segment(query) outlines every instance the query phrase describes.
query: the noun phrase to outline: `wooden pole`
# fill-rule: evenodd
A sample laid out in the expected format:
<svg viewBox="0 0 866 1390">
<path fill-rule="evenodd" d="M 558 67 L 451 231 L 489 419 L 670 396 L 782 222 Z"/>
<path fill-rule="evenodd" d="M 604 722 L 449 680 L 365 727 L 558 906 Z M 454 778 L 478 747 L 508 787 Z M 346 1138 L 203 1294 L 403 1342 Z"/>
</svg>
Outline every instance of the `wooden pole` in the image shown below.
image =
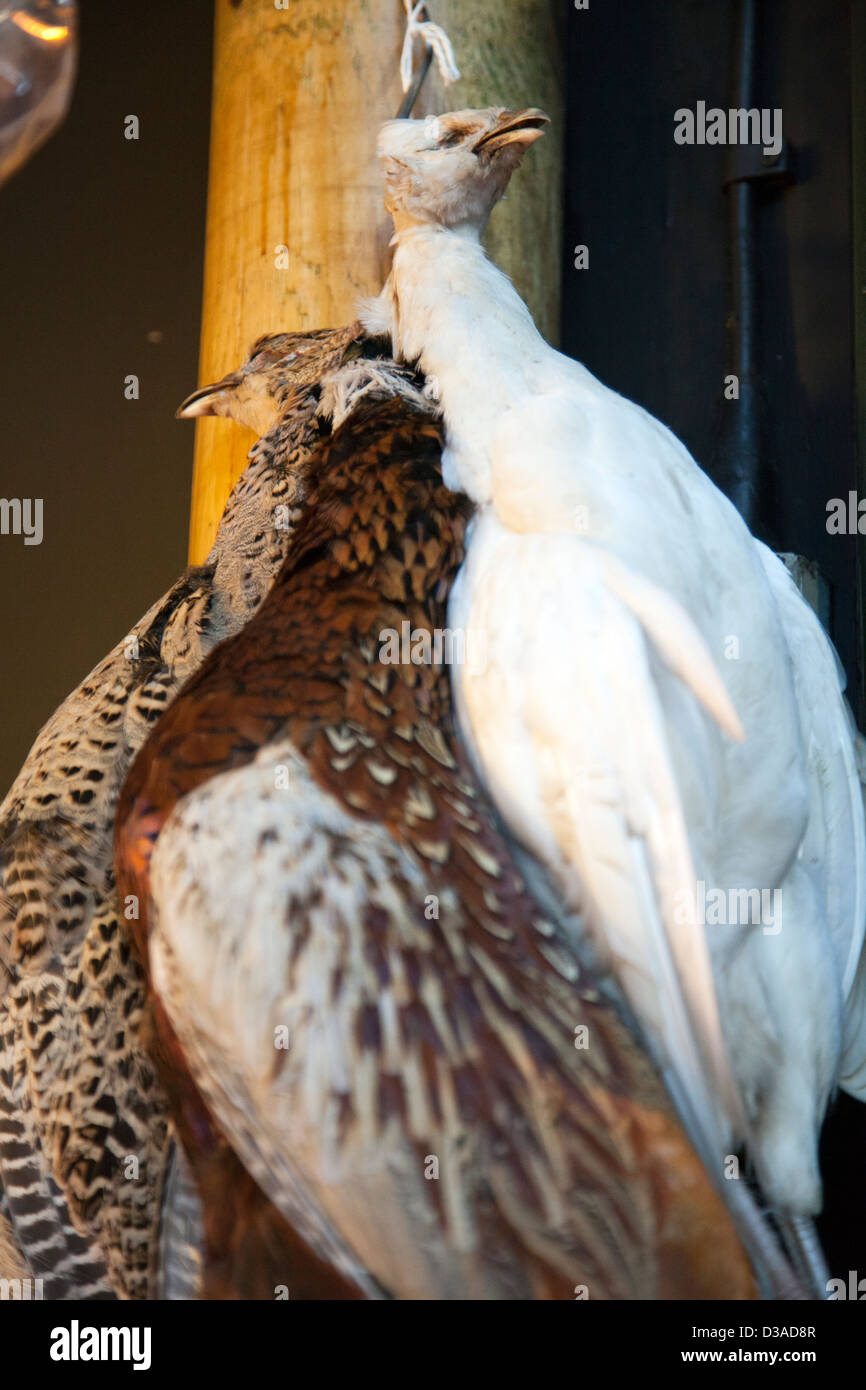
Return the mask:
<svg viewBox="0 0 866 1390">
<path fill-rule="evenodd" d="M 358 296 L 376 294 L 386 274 L 390 226 L 384 213 L 375 149 L 378 124 L 396 114 L 401 98 L 399 56 L 406 22 L 402 0 L 281 0 L 216 0 L 213 102 L 200 371 L 200 383 L 211 382 L 239 364 L 251 342 L 263 332 L 335 326 L 353 319 Z M 554 120 L 550 133 L 533 151 L 505 204 L 495 213 L 488 240 L 491 253 L 525 295 L 545 336 L 556 339 L 558 323 L 562 116 L 561 47 L 555 38 L 557 0 L 430 0 L 430 14 L 451 36 L 462 80 L 445 89 L 432 69 L 414 115 L 470 106 L 531 104 L 544 106 Z M 189 554 L 193 564 L 205 559 L 229 491 L 245 465 L 250 435 L 204 418 L 197 423 Z"/>
</svg>

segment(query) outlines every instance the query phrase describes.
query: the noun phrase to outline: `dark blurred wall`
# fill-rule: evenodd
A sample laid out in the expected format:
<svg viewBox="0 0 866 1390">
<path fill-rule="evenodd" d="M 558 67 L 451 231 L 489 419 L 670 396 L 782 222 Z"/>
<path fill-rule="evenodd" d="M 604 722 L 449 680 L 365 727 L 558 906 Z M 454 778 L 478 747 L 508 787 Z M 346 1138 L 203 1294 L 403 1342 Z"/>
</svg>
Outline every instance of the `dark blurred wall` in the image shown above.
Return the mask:
<svg viewBox="0 0 866 1390">
<path fill-rule="evenodd" d="M 572 16 L 568 29 L 569 93 L 562 346 L 618 391 L 636 400 L 671 427 L 721 486 L 725 483 L 725 431 L 737 403 L 723 400 L 728 307 L 728 197 L 723 188 L 729 153 L 724 146 L 675 144 L 673 115 L 678 108 L 729 107 L 735 44 L 736 0 L 606 0 Z M 851 694 L 862 710 L 862 656 L 857 629 L 857 539 L 826 533 L 826 501 L 857 487 L 854 418 L 851 133 L 851 0 L 758 0 L 756 106 L 782 109 L 784 132 L 792 146 L 793 182 L 781 191 L 765 185 L 755 213 L 759 322 L 757 343 L 763 483 L 755 530 L 770 545 L 817 560 L 832 594 L 832 634 L 848 672 Z M 572 269 L 574 244 L 589 246 L 590 270 Z"/>
<path fill-rule="evenodd" d="M 179 401 L 196 385 L 209 124 L 212 6 L 209 0 L 155 0 L 133 7 L 110 0 L 84 0 L 79 77 L 70 115 L 58 134 L 0 192 L 0 497 L 44 498 L 44 542 L 26 547 L 21 537 L 0 535 L 0 652 L 3 683 L 0 704 L 0 797 L 6 791 L 41 724 L 63 697 L 126 631 L 185 564 L 193 438 L 191 425 L 172 418 Z M 140 377 L 140 400 L 124 399 L 124 379 L 131 373 Z M 124 139 L 124 117 L 139 116 L 140 139 Z"/>
</svg>

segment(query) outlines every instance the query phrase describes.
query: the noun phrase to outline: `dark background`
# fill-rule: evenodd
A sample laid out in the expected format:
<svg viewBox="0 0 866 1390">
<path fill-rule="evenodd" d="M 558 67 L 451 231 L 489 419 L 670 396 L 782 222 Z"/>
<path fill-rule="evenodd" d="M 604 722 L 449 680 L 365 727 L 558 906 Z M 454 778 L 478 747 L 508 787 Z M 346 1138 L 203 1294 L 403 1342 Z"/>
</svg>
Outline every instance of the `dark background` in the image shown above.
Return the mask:
<svg viewBox="0 0 866 1390">
<path fill-rule="evenodd" d="M 0 191 L 0 412 L 0 496 L 44 498 L 43 545 L 25 546 L 21 537 L 0 536 L 0 797 L 14 777 L 38 729 L 65 695 L 130 627 L 185 566 L 194 426 L 172 418 L 181 400 L 196 386 L 209 129 L 212 7 L 209 0 L 153 0 L 134 8 L 108 0 L 84 0 L 78 81 L 67 123 Z M 124 116 L 139 116 L 140 140 L 124 139 Z M 124 399 L 124 378 L 139 375 L 140 400 Z"/>
<path fill-rule="evenodd" d="M 724 147 L 675 145 L 673 111 L 699 101 L 727 110 L 736 38 L 736 4 L 713 0 L 613 1 L 576 15 L 569 26 L 566 242 L 590 245 L 590 273 L 565 267 L 562 346 L 609 383 L 669 424 L 721 487 L 726 484 L 726 428 L 740 404 L 723 400 L 726 357 L 728 196 L 723 189 L 727 152 Z M 758 0 L 757 105 L 781 109 L 792 153 L 794 183 L 781 192 L 760 192 L 755 214 L 760 324 L 757 339 L 762 489 L 753 529 L 775 549 L 797 552 L 817 562 L 831 589 L 833 636 L 849 675 L 850 693 L 862 714 L 862 676 L 857 619 L 857 539 L 827 534 L 827 501 L 857 487 L 853 331 L 851 69 L 852 6 L 845 0 Z"/>
<path fill-rule="evenodd" d="M 196 385 L 209 122 L 212 8 L 210 0 L 151 0 L 133 9 L 114 0 L 84 0 L 80 73 L 70 116 L 59 134 L 0 191 L 2 453 L 0 496 L 44 498 L 44 542 L 27 548 L 20 537 L 0 537 L 0 658 L 3 678 L 0 792 L 11 782 L 38 729 L 59 702 L 180 571 L 185 563 L 193 428 L 172 418 L 176 405 Z M 673 112 L 699 101 L 728 108 L 736 17 L 734 0 L 600 0 L 582 13 L 563 0 L 568 98 L 562 345 L 610 384 L 666 421 L 721 484 L 727 479 L 725 376 L 729 301 L 724 149 L 674 145 Z M 762 480 L 755 530 L 771 544 L 817 561 L 830 587 L 833 636 L 848 671 L 852 699 L 863 714 L 856 539 L 827 536 L 826 502 L 857 487 L 855 305 L 866 287 L 854 282 L 854 247 L 865 229 L 852 223 L 852 160 L 863 162 L 863 129 L 852 139 L 852 80 L 866 80 L 866 55 L 852 47 L 852 16 L 863 0 L 759 0 L 759 105 L 784 109 L 784 129 L 793 147 L 794 183 L 763 194 L 756 215 L 760 324 L 757 340 Z M 834 1273 L 866 1264 L 866 1214 L 860 1195 L 866 1160 L 863 1108 L 842 1099 L 825 1131 L 828 1211 L 823 1226 Z M 590 247 L 590 271 L 573 269 L 573 246 Z M 141 400 L 124 400 L 124 377 L 140 376 Z M 140 140 L 124 140 L 124 116 L 140 117 Z"/>
</svg>

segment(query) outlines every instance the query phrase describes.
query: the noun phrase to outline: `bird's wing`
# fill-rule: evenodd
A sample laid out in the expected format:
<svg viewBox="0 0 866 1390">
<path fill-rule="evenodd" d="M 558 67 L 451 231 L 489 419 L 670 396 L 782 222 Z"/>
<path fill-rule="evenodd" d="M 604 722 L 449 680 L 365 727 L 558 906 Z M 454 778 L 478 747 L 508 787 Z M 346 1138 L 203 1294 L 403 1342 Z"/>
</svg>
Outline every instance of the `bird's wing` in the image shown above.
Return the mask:
<svg viewBox="0 0 866 1390">
<path fill-rule="evenodd" d="M 806 758 L 809 793 L 809 819 L 798 857 L 822 874 L 826 916 L 844 1008 L 842 1053 L 838 1084 L 856 1098 L 866 1100 L 866 957 L 863 950 L 866 927 L 866 817 L 864 813 L 864 745 L 844 696 L 845 676 L 837 654 L 816 615 L 800 593 L 783 562 L 759 542 L 759 554 L 781 613 L 790 656 Z"/>
<path fill-rule="evenodd" d="M 374 1053 L 357 1058 L 359 1039 L 346 1031 L 347 1015 L 363 1017 L 363 999 L 345 1000 L 338 996 L 338 973 L 343 952 L 359 949 L 347 932 L 369 885 L 352 877 L 353 856 L 328 862 L 332 839 L 317 822 L 310 787 L 290 749 L 272 748 L 251 766 L 217 777 L 185 799 L 163 828 L 151 865 L 150 962 L 153 983 L 184 1050 L 193 1077 L 244 1165 L 306 1243 L 373 1299 L 382 1295 L 359 1246 L 375 1237 L 375 1203 L 370 1203 L 369 1176 L 348 1185 L 340 1181 L 340 1108 L 359 1085 L 361 1141 L 373 1166 L 378 1158 L 368 1138 L 379 1127 L 373 1077 Z M 383 1014 L 396 1005 L 370 970 L 366 1004 Z M 394 1280 L 406 1249 L 395 1231 L 386 1248 L 395 1268 L 371 1267 Z M 316 915 L 310 955 L 303 950 L 308 926 L 298 926 L 311 912 Z M 384 895 L 390 895 L 390 866 L 376 865 Z M 290 786 L 279 792 L 281 768 L 290 768 Z M 299 774 L 308 800 L 304 807 L 299 796 Z M 361 1079 L 352 1073 L 358 1064 L 368 1074 Z"/>
<path fill-rule="evenodd" d="M 844 697 L 845 675 L 833 646 L 813 610 L 800 593 L 783 562 L 763 544 L 755 542 L 780 613 L 791 662 L 809 781 L 809 818 L 799 857 L 823 870 L 826 911 L 843 999 L 851 992 L 866 930 L 866 825 L 864 821 L 863 790 L 858 771 L 853 718 Z"/>
<path fill-rule="evenodd" d="M 486 662 L 455 669 L 458 705 L 476 757 L 500 809 L 525 844 L 558 871 L 559 882 L 578 900 L 657 1052 L 697 1141 L 717 1160 L 731 1121 L 740 1128 L 742 1114 L 723 1039 L 705 931 L 696 918 L 696 877 L 667 740 L 662 707 L 665 681 L 683 683 L 709 716 L 736 737 L 739 725 L 719 675 L 693 624 L 672 600 L 597 545 L 573 535 L 513 536 L 491 518 L 479 523 L 466 576 L 459 586 L 450 622 L 468 627 L 467 645 L 486 652 Z"/>
<path fill-rule="evenodd" d="M 31 1263 L 64 1281 L 58 1297 L 105 1297 L 109 1288 L 105 1266 L 117 1287 L 140 1297 L 146 1292 L 149 1261 L 149 1218 L 154 1212 L 165 1126 L 164 1103 L 139 1040 L 144 994 L 143 975 L 130 956 L 114 897 L 86 896 L 85 929 L 81 938 L 31 964 L 13 951 L 0 966 L 0 1163 L 16 1231 Z M 32 858 L 32 826 L 13 863 L 46 863 Z M 46 909 L 64 910 L 46 895 Z"/>
<path fill-rule="evenodd" d="M 152 864 L 150 961 L 153 981 L 199 1088 L 238 1157 L 308 1246 L 375 1298 L 383 1290 L 400 1298 L 533 1297 L 539 1289 L 588 1283 L 592 1297 L 635 1297 L 665 1286 L 664 1223 L 653 1198 L 661 1148 L 667 1153 L 695 1222 L 725 1238 L 694 1159 L 671 1127 L 656 1082 L 642 1069 L 642 1103 L 627 1076 L 628 1041 L 622 1029 L 612 1057 L 604 1040 L 611 1010 L 589 1001 L 570 978 L 540 987 L 529 974 L 512 1000 L 509 970 L 497 966 L 497 950 L 511 949 L 491 936 L 486 951 L 464 933 L 456 897 L 435 899 L 436 931 L 424 926 L 430 885 L 418 860 L 379 824 L 359 820 L 315 784 L 289 745 L 274 745 L 248 765 L 213 779 L 180 802 L 160 834 Z M 580 1054 L 573 1046 L 574 1021 L 587 1022 L 593 1042 Z"/>
<path fill-rule="evenodd" d="M 388 922 L 406 917 L 404 873 L 412 873 L 416 910 L 423 915 L 424 896 L 421 878 L 382 827 L 362 828 L 310 783 L 290 747 L 269 749 L 250 767 L 218 777 L 183 801 L 161 833 L 153 861 L 150 957 L 153 982 L 186 1054 L 193 1076 L 244 1165 L 309 1247 L 374 1299 L 385 1289 L 405 1297 L 466 1297 L 465 1273 L 438 1237 L 437 1203 L 443 1200 L 456 1227 L 467 1220 L 460 1186 L 423 1178 L 427 1155 L 448 1173 L 459 1126 L 430 1112 L 417 1050 L 401 1041 L 401 1010 L 412 998 L 408 980 L 385 980 L 395 965 L 404 976 L 409 963 L 391 959 L 386 941 L 381 962 L 365 955 L 360 926 L 365 909 Z M 280 767 L 289 767 L 291 790 L 275 790 Z M 429 1135 L 429 1145 L 412 1148 L 411 1132 Z M 351 835 L 354 842 L 341 855 L 339 840 Z"/>
<path fill-rule="evenodd" d="M 206 590 L 193 574 L 178 582 L 80 684 L 44 726 L 0 810 L 0 1155 L 11 1213 L 23 1247 L 42 1272 L 47 1260 L 69 1296 L 107 1297 L 104 1262 L 109 1255 L 117 1284 L 133 1294 L 145 1292 L 148 1260 L 143 1219 L 158 1184 L 157 1155 L 165 1134 L 164 1105 L 137 1035 L 144 995 L 142 974 L 132 958 L 113 884 L 112 833 L 117 794 L 130 760 L 181 679 L 187 662 L 199 662 L 198 633 L 207 605 Z M 145 1159 L 138 1180 L 125 1173 L 122 1163 L 129 1153 Z M 170 643 L 178 670 L 169 670 L 162 658 L 164 644 Z"/>
<path fill-rule="evenodd" d="M 9 1249 L 3 1250 L 4 1229 L 0 1229 L 0 1276 L 42 1279 L 42 1296 L 51 1299 L 105 1299 L 113 1297 L 100 1248 L 76 1229 L 61 1190 L 54 1181 L 43 1150 L 33 1105 L 21 1084 L 20 1052 L 14 1030 L 5 1022 L 0 1033 L 0 1184 L 3 1196 L 0 1224 L 8 1233 Z M 11 1263 L 15 1273 L 6 1273 Z"/>
<path fill-rule="evenodd" d="M 55 1177 L 50 1130 L 52 1105 L 66 1093 L 59 1079 L 68 1045 L 63 1013 L 65 989 L 61 959 L 47 942 L 52 915 L 62 921 L 93 905 L 83 890 L 74 904 L 71 897 L 80 887 L 71 874 L 74 855 L 40 851 L 39 827 L 25 823 L 8 835 L 0 851 L 0 1171 L 9 1217 L 19 1246 L 35 1277 L 44 1277 L 47 1298 L 105 1296 L 108 1287 L 102 1253 L 96 1241 L 90 1245 L 76 1228 Z"/>
</svg>

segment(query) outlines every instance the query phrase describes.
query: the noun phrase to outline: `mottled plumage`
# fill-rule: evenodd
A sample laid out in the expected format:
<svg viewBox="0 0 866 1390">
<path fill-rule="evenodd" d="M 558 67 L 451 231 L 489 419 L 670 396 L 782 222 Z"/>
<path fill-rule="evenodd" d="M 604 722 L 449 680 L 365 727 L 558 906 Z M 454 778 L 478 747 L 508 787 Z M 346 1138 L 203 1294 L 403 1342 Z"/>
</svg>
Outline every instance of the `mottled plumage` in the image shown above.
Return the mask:
<svg viewBox="0 0 866 1390">
<path fill-rule="evenodd" d="M 306 506 L 275 586 L 245 630 L 213 652 L 157 727 L 131 770 L 118 810 L 117 869 L 123 892 L 137 895 L 143 910 L 135 927 L 157 997 L 158 1056 L 204 1205 L 206 1292 L 217 1296 L 273 1298 L 279 1284 L 301 1298 L 330 1276 L 330 1297 L 573 1298 L 579 1284 L 594 1298 L 753 1296 L 752 1277 L 720 1202 L 672 1115 L 665 1092 L 599 977 L 532 897 L 455 734 L 448 672 L 441 660 L 388 664 L 380 656 L 389 629 L 431 635 L 444 628 L 449 586 L 463 558 L 467 503 L 441 484 L 439 425 L 412 399 L 381 400 L 383 380 L 315 453 Z"/>
<path fill-rule="evenodd" d="M 170 1143 L 166 1102 L 142 1043 L 145 1000 L 141 972 L 130 952 L 127 921 L 114 889 L 112 843 L 116 798 L 133 757 L 177 690 L 219 640 L 241 628 L 259 604 L 283 558 L 304 484 L 304 461 L 326 425 L 318 415 L 321 376 L 359 350 L 358 325 L 332 332 L 273 335 L 256 343 L 242 371 L 197 394 L 191 413 L 232 413 L 243 423 L 274 426 L 268 440 L 253 447 L 248 467 L 234 488 L 206 564 L 189 570 L 73 692 L 44 727 L 0 810 L 0 1184 L 13 1234 L 32 1274 L 45 1276 L 45 1297 L 144 1296 L 155 1289 L 155 1239 L 158 1205 Z"/>
</svg>

